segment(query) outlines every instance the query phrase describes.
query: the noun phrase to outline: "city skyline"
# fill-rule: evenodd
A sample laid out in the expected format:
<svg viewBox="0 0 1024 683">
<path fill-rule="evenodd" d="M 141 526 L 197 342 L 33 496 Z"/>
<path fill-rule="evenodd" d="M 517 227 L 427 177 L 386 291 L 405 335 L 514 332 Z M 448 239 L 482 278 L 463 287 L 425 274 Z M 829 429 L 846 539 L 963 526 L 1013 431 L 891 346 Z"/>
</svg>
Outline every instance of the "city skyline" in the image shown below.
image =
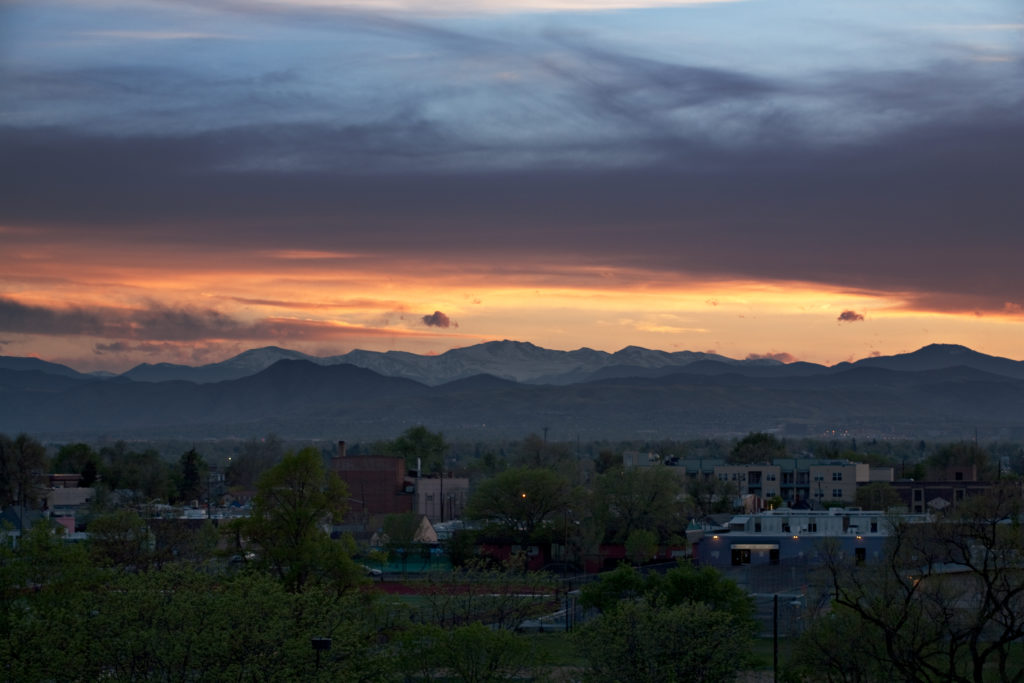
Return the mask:
<svg viewBox="0 0 1024 683">
<path fill-rule="evenodd" d="M 1010 2 L 884 3 L 537 0 L 443 4 L 334 0 L 170 2 L 37 0 L 0 6 L 0 249 L 0 355 L 36 356 L 86 370 L 122 371 L 141 362 L 210 363 L 268 344 L 329 356 L 359 348 L 434 353 L 496 339 L 526 340 L 544 348 L 617 350 L 629 345 L 826 363 L 907 352 L 933 342 L 962 344 L 984 353 L 1019 359 L 1024 330 L 1022 148 L 1024 144 L 1024 11 Z"/>
</svg>

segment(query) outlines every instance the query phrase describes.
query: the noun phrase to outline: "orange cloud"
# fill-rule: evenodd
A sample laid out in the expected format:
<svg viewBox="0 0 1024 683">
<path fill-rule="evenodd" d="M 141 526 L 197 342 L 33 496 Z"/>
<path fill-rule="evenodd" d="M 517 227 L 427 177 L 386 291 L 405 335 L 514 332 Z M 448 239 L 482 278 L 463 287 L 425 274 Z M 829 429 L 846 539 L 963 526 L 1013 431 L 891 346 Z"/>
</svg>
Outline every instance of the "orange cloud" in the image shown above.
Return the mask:
<svg viewBox="0 0 1024 683">
<path fill-rule="evenodd" d="M 746 360 L 762 360 L 766 359 L 771 360 L 775 360 L 784 363 L 791 363 L 797 361 L 798 359 L 790 353 L 784 352 L 771 352 L 762 354 L 751 353 L 746 356 Z"/>
</svg>

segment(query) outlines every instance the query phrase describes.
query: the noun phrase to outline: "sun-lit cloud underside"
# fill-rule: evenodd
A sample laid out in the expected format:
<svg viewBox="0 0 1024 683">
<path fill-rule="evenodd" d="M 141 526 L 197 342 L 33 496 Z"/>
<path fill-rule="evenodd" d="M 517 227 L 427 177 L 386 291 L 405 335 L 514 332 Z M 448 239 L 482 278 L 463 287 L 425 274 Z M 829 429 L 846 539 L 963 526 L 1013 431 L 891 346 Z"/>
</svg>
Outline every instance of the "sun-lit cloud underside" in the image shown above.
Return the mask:
<svg viewBox="0 0 1024 683">
<path fill-rule="evenodd" d="M 1012 355 L 1012 339 L 1024 329 L 1020 307 L 1010 302 L 994 311 L 917 309 L 913 293 L 864 291 L 804 282 L 730 279 L 588 264 L 539 264 L 531 270 L 495 268 L 494 264 L 452 263 L 417 268 L 417 262 L 392 258 L 386 268 L 382 256 L 344 252 L 284 252 L 264 251 L 235 254 L 180 254 L 154 262 L 137 253 L 72 259 L 19 258 L 0 288 L 0 338 L 4 355 L 41 355 L 64 360 L 77 367 L 123 369 L 140 361 L 214 362 L 251 347 L 274 344 L 325 356 L 360 348 L 435 353 L 492 339 L 513 338 L 563 350 L 586 346 L 610 352 L 632 344 L 667 350 L 714 351 L 735 357 L 757 356 L 832 362 L 872 353 L 912 350 L 938 334 L 956 341 L 985 340 L 988 351 Z"/>
</svg>

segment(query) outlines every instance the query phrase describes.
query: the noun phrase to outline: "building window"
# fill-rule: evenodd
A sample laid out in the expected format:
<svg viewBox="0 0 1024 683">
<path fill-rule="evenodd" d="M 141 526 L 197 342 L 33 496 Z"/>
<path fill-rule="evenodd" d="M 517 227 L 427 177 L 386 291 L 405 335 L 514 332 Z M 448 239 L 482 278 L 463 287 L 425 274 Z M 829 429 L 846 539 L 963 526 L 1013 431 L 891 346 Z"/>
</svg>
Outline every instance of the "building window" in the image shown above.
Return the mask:
<svg viewBox="0 0 1024 683">
<path fill-rule="evenodd" d="M 754 531 L 757 532 L 761 532 L 762 530 L 762 525 L 761 521 L 757 520 L 759 521 L 755 521 L 754 526 Z"/>
<path fill-rule="evenodd" d="M 866 559 L 866 548 L 862 547 L 856 547 L 855 550 L 855 562 L 857 565 L 861 565 L 865 563 Z"/>
<path fill-rule="evenodd" d="M 728 481 L 728 474 L 724 473 L 719 473 L 718 477 L 720 481 Z"/>
<path fill-rule="evenodd" d="M 832 491 L 832 497 L 835 498 L 842 498 L 843 496 L 843 490 L 840 488 L 834 488 Z"/>
<path fill-rule="evenodd" d="M 769 481 L 776 481 L 776 474 L 772 473 L 768 473 L 767 475 L 766 473 L 766 480 Z"/>
<path fill-rule="evenodd" d="M 732 565 L 737 566 L 744 564 L 751 564 L 751 551 L 748 549 L 732 549 L 731 553 L 732 557 Z"/>
<path fill-rule="evenodd" d="M 878 531 L 878 524 L 877 520 L 872 519 L 870 523 L 870 529 L 871 533 L 877 533 Z"/>
<path fill-rule="evenodd" d="M 913 494 L 913 501 L 923 501 L 923 489 L 914 489 Z"/>
<path fill-rule="evenodd" d="M 817 523 L 814 521 L 812 521 L 808 523 L 808 529 L 807 527 L 808 532 L 817 532 Z"/>
<path fill-rule="evenodd" d="M 835 481 L 842 481 L 843 477 L 841 471 L 837 471 L 832 473 L 832 480 Z"/>
<path fill-rule="evenodd" d="M 962 481 L 964 477 L 964 475 L 962 471 L 959 471 L 955 472 L 955 480 L 958 481 Z"/>
</svg>

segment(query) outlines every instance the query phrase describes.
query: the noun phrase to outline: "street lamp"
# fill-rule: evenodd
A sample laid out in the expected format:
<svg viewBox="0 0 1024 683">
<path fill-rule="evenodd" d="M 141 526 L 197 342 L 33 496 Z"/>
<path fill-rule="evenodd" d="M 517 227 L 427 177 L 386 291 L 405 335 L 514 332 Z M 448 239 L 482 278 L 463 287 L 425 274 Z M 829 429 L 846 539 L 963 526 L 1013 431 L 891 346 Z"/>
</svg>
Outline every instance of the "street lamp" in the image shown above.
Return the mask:
<svg viewBox="0 0 1024 683">
<path fill-rule="evenodd" d="M 316 654 L 316 670 L 319 674 L 320 666 L 320 658 L 321 652 L 330 650 L 332 643 L 332 639 L 328 637 L 319 636 L 321 637 L 313 637 L 311 640 L 311 645 Z"/>
</svg>

